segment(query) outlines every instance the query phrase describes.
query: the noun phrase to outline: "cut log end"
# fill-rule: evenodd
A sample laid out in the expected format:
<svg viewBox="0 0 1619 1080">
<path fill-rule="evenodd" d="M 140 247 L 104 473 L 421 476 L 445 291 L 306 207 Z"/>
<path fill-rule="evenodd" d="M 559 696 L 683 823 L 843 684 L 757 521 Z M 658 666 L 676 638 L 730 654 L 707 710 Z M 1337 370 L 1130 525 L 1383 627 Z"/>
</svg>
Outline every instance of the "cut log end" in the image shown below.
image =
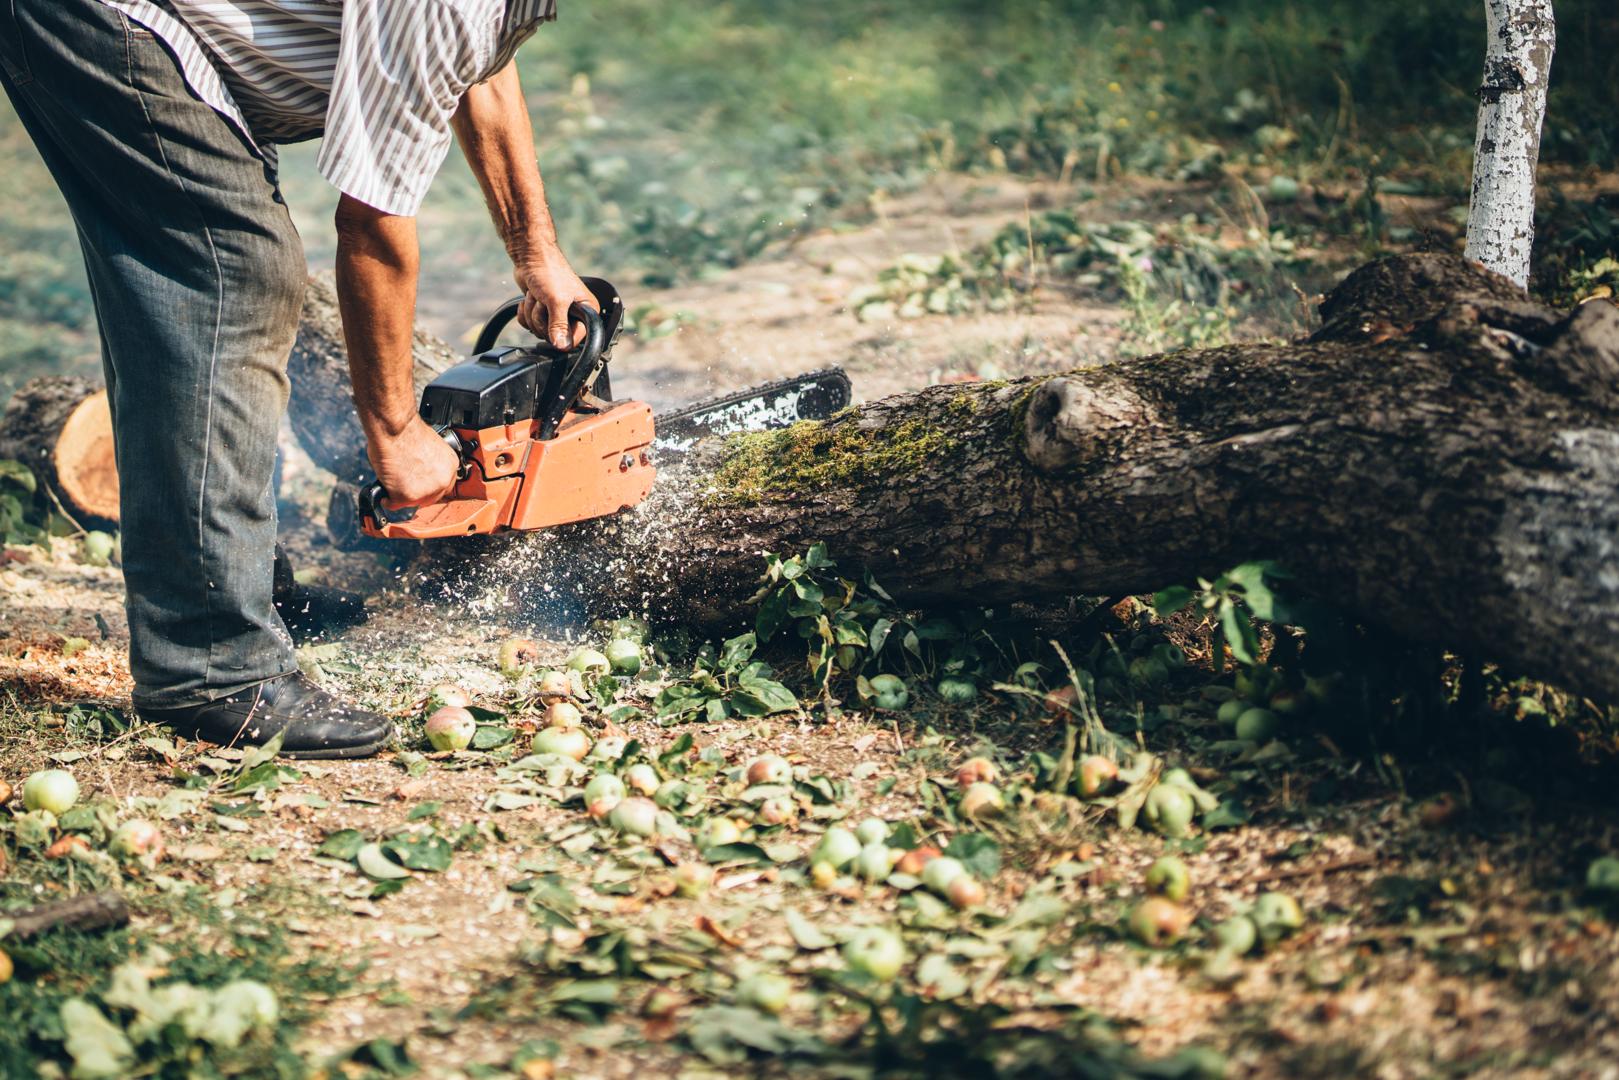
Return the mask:
<svg viewBox="0 0 1619 1080">
<path fill-rule="evenodd" d="M 119 519 L 119 484 L 108 396 L 104 388 L 83 399 L 69 414 L 52 450 L 59 496 L 75 515 L 92 523 L 116 523 Z"/>
<path fill-rule="evenodd" d="M 114 530 L 119 523 L 119 489 L 108 397 L 105 388 L 82 378 L 47 376 L 30 381 L 15 392 L 0 418 L 0 458 L 16 459 L 27 465 L 67 512 L 81 527 Z"/>
</svg>

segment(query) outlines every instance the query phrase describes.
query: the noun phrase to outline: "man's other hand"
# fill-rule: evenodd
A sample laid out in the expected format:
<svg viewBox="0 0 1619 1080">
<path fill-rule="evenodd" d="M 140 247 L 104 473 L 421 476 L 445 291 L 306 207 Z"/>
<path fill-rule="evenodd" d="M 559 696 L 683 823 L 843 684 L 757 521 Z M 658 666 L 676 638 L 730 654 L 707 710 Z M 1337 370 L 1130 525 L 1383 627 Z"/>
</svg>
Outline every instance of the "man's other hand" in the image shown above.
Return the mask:
<svg viewBox="0 0 1619 1080">
<path fill-rule="evenodd" d="M 599 304 L 559 251 L 554 249 L 545 255 L 514 262 L 514 279 L 524 295 L 517 317 L 520 324 L 540 338 L 560 349 L 566 349 L 583 340 L 584 330 L 582 325 L 570 333 L 568 311 L 575 301 L 599 311 Z"/>
<path fill-rule="evenodd" d="M 389 509 L 433 504 L 443 498 L 455 484 L 460 464 L 459 457 L 439 433 L 420 418 L 416 418 L 399 435 L 371 439 L 368 446 L 368 454 L 379 482 L 387 495 L 383 505 Z"/>
</svg>

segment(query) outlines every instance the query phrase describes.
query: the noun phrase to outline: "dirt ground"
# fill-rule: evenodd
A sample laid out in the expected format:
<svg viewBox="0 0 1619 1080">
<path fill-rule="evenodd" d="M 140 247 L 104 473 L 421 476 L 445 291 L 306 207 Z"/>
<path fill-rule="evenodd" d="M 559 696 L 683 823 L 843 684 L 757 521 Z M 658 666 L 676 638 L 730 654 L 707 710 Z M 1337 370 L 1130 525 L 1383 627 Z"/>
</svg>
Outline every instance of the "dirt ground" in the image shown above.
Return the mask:
<svg viewBox="0 0 1619 1080">
<path fill-rule="evenodd" d="M 1242 774 L 1249 823 L 1172 843 L 1093 814 L 1060 829 L 1030 794 L 991 827 L 1005 855 L 981 913 L 946 913 L 916 933 L 973 977 L 969 997 L 1036 1018 L 1056 1008 L 1090 1010 L 1127 1043 L 1156 1058 L 1196 1043 L 1222 1052 L 1233 1076 L 1619 1076 L 1619 933 L 1579 886 L 1591 856 L 1619 850 L 1619 802 L 1536 798 L 1504 814 L 1455 776 L 1456 814 L 1437 813 L 1402 781 L 1402 761 L 1352 754 L 1306 732 Z M 815 973 L 838 967 L 835 950 L 805 948 L 788 923 L 791 911 L 835 938 L 862 924 L 927 922 L 901 889 L 810 885 L 802 858 L 723 862 L 705 898 L 670 895 L 671 865 L 696 859 L 688 842 L 622 843 L 531 781 L 510 774 L 510 750 L 424 758 L 400 751 L 357 764 L 302 764 L 276 788 L 253 796 L 261 816 L 232 818 L 203 808 L 170 820 L 167 872 L 284 922 L 301 952 L 369 961 L 357 989 L 326 1004 L 304 1040 L 314 1056 L 380 1038 L 405 1042 L 426 1076 L 459 1077 L 481 1062 L 500 1075 L 526 1041 L 556 1040 L 555 1075 L 601 1077 L 788 1071 L 793 1065 L 761 1057 L 725 1066 L 692 1053 L 681 1019 L 753 967 L 791 972 L 795 993 L 782 1022 L 830 1038 L 859 1026 Z M 777 256 L 707 282 L 626 300 L 686 315 L 678 332 L 620 346 L 614 389 L 666 406 L 803 369 L 842 363 L 864 400 L 944 379 L 1015 376 L 1107 357 L 1119 340 L 1118 307 L 1054 294 L 1015 314 L 931 317 L 876 327 L 843 309 L 849 292 L 899 255 L 964 247 L 1054 195 L 1049 189 L 961 181 L 893 201 L 870 227 L 817 233 Z M 173 790 L 175 760 L 142 744 L 150 729 L 88 744 L 64 728 L 61 707 L 86 700 L 128 706 L 119 572 L 80 564 L 70 541 L 50 553 L 0 565 L 0 777 L 14 783 L 68 748 L 81 787 L 120 803 Z M 1006 693 L 895 715 L 852 711 L 668 727 L 640 718 L 621 727 L 656 755 L 686 733 L 711 754 L 713 813 L 742 811 L 742 788 L 723 774 L 763 753 L 783 754 L 803 778 L 848 782 L 830 810 L 813 808 L 771 840 L 806 854 L 832 815 L 938 822 L 929 800 L 967 753 L 990 745 L 1013 775 L 1030 749 L 1052 749 L 1059 729 L 1017 719 Z M 339 555 L 318 541 L 321 477 L 294 458 L 287 475 L 303 567 L 329 583 L 369 588 L 371 620 L 312 653 L 329 685 L 402 719 L 402 748 L 422 751 L 420 699 L 431 684 L 453 680 L 504 717 L 523 745 L 535 721 L 531 675 L 514 682 L 495 669 L 500 642 L 535 630 L 517 613 L 425 608 L 370 555 Z M 575 901 L 578 930 L 632 929 L 631 939 L 702 958 L 699 975 L 625 974 L 625 1007 L 589 1024 L 544 995 L 579 978 L 577 935 L 553 929 L 519 885 L 555 876 Z M 385 835 L 426 804 L 441 835 L 470 824 L 474 835 L 442 873 L 416 873 L 399 892 L 378 898 L 355 867 L 316 854 L 325 837 L 344 828 Z M 1203 929 L 1272 888 L 1292 893 L 1308 915 L 1303 931 L 1222 975 L 1204 970 Z M 1192 870 L 1193 944 L 1162 952 L 1136 945 L 1121 928 L 1148 864 L 1176 850 Z M 1151 749 L 1212 778 L 1222 762 L 1197 755 L 1196 673 L 1186 673 L 1164 699 L 1189 702 L 1184 719 L 1153 731 Z M 1138 185 L 1087 203 L 1100 215 L 1174 218 L 1195 192 Z M 427 323 L 458 336 L 471 298 L 424 288 Z M 541 643 L 540 667 L 560 664 L 574 644 L 563 631 Z M 1061 902 L 1050 916 L 1016 925 L 1045 896 Z M 173 758 L 194 765 L 203 751 L 179 745 Z M 1015 949 L 1033 949 L 1036 961 L 1009 962 Z M 652 1004 L 661 985 L 676 1004 Z"/>
</svg>

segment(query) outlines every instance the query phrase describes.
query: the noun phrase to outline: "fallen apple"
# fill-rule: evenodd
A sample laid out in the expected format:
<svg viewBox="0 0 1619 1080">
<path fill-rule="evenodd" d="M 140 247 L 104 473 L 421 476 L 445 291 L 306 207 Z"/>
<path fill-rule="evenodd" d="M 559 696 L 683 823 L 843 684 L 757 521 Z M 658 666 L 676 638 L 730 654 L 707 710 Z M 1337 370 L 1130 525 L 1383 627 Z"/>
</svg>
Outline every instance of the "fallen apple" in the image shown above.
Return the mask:
<svg viewBox="0 0 1619 1080">
<path fill-rule="evenodd" d="M 924 885 L 931 891 L 941 896 L 946 896 L 950 885 L 956 880 L 967 873 L 966 866 L 953 857 L 941 855 L 928 861 L 923 868 L 921 876 Z"/>
<path fill-rule="evenodd" d="M 897 933 L 882 927 L 869 927 L 857 931 L 844 945 L 842 951 L 846 964 L 851 971 L 866 975 L 880 982 L 888 982 L 896 977 L 906 962 L 906 951 L 903 941 Z"/>
<path fill-rule="evenodd" d="M 979 756 L 967 759 L 957 769 L 955 778 L 958 785 L 964 788 L 978 782 L 993 782 L 999 778 L 998 770 L 993 762 L 987 758 Z"/>
<path fill-rule="evenodd" d="M 647 763 L 639 762 L 629 766 L 623 773 L 623 780 L 628 788 L 638 794 L 650 797 L 655 795 L 660 789 L 661 781 L 655 769 Z"/>
<path fill-rule="evenodd" d="M 1142 814 L 1149 825 L 1163 836 L 1174 839 L 1183 838 L 1187 833 L 1195 811 L 1195 804 L 1189 792 L 1179 785 L 1159 783 L 1150 790 L 1143 805 Z"/>
<path fill-rule="evenodd" d="M 585 788 L 583 798 L 587 812 L 590 816 L 598 818 L 608 815 L 626 796 L 625 786 L 619 777 L 604 773 L 594 776 Z"/>
<path fill-rule="evenodd" d="M 611 669 L 611 663 L 603 653 L 593 648 L 583 647 L 571 654 L 566 663 L 567 668 L 589 678 L 597 678 L 608 674 Z"/>
<path fill-rule="evenodd" d="M 680 895 L 688 899 L 700 897 L 706 893 L 714 877 L 714 870 L 709 864 L 698 862 L 683 862 L 676 867 L 674 873 L 675 888 Z"/>
<path fill-rule="evenodd" d="M 1280 718 L 1269 709 L 1256 707 L 1245 710 L 1238 718 L 1235 725 L 1235 734 L 1238 739 L 1260 742 L 1268 741 L 1277 734 L 1281 726 Z"/>
<path fill-rule="evenodd" d="M 1081 761 L 1077 779 L 1079 795 L 1085 798 L 1094 798 L 1104 794 L 1112 788 L 1118 779 L 1118 765 L 1111 759 L 1101 755 L 1092 754 L 1087 756 Z"/>
<path fill-rule="evenodd" d="M 743 837 L 742 829 L 732 819 L 724 817 L 716 817 L 708 820 L 701 831 L 699 846 L 705 850 L 740 843 Z"/>
<path fill-rule="evenodd" d="M 68 834 L 59 838 L 46 848 L 43 855 L 48 859 L 58 859 L 66 857 L 78 851 L 89 851 L 92 847 L 86 838 L 77 834 Z"/>
<path fill-rule="evenodd" d="M 888 824 L 880 818 L 870 817 L 860 822 L 855 831 L 856 838 L 864 845 L 883 843 L 888 839 L 889 833 Z"/>
<path fill-rule="evenodd" d="M 1268 945 L 1286 937 L 1304 925 L 1304 915 L 1298 902 L 1292 896 L 1277 892 L 1265 892 L 1257 898 L 1249 914 L 1261 937 Z"/>
<path fill-rule="evenodd" d="M 746 782 L 750 785 L 787 783 L 791 778 L 791 766 L 785 759 L 777 755 L 762 755 L 752 760 L 747 767 L 745 774 Z"/>
<path fill-rule="evenodd" d="M 572 682 L 566 673 L 551 668 L 540 674 L 537 687 L 537 694 L 543 703 L 548 704 L 565 701 L 572 697 Z"/>
<path fill-rule="evenodd" d="M 812 884 L 821 889 L 829 889 L 838 881 L 838 871 L 828 863 L 822 862 L 816 862 L 810 868 L 810 877 Z"/>
<path fill-rule="evenodd" d="M 1156 860 L 1148 870 L 1145 880 L 1146 887 L 1149 892 L 1159 894 L 1177 902 L 1184 900 L 1189 893 L 1191 878 L 1189 869 L 1183 860 L 1171 855 L 1166 855 Z"/>
<path fill-rule="evenodd" d="M 790 998 L 792 987 L 791 982 L 783 976 L 773 973 L 758 973 L 742 979 L 737 986 L 736 997 L 738 1002 L 772 1015 L 778 1014 L 785 1010 Z"/>
<path fill-rule="evenodd" d="M 985 902 L 987 895 L 985 888 L 981 883 L 967 874 L 963 874 L 951 882 L 946 890 L 945 896 L 954 908 L 961 910 L 980 906 Z"/>
<path fill-rule="evenodd" d="M 853 832 L 841 826 L 834 825 L 828 828 L 811 855 L 811 863 L 825 863 L 830 865 L 836 870 L 841 870 L 855 860 L 863 846 Z"/>
<path fill-rule="evenodd" d="M 559 700 L 551 703 L 545 708 L 544 719 L 547 727 L 568 729 L 581 727 L 583 722 L 582 712 L 571 702 Z"/>
<path fill-rule="evenodd" d="M 1236 915 L 1221 922 L 1212 929 L 1211 933 L 1218 947 L 1223 951 L 1239 956 L 1250 952 L 1258 941 L 1258 930 L 1253 920 L 1245 915 Z"/>
<path fill-rule="evenodd" d="M 431 713 L 446 707 L 469 708 L 474 700 L 466 691 L 459 686 L 451 683 L 439 683 L 430 688 L 425 697 L 424 704 L 424 711 Z"/>
<path fill-rule="evenodd" d="M 969 818 L 991 817 L 999 814 L 1005 810 L 1004 799 L 999 789 L 992 784 L 985 782 L 977 782 L 969 785 L 963 793 L 959 807 L 961 813 Z"/>
<path fill-rule="evenodd" d="M 881 841 L 863 846 L 855 860 L 855 872 L 858 877 L 870 883 L 878 883 L 886 880 L 892 871 L 892 861 L 887 847 Z"/>
<path fill-rule="evenodd" d="M 793 820 L 796 816 L 796 810 L 792 800 L 786 797 L 775 797 L 764 801 L 758 808 L 757 817 L 760 822 L 769 826 L 776 826 L 785 824 Z"/>
<path fill-rule="evenodd" d="M 977 686 L 972 680 L 954 676 L 946 676 L 938 681 L 935 688 L 937 694 L 941 700 L 948 704 L 967 704 L 975 700 L 978 695 Z"/>
<path fill-rule="evenodd" d="M 1191 914 L 1174 902 L 1163 897 L 1149 897 L 1136 906 L 1129 917 L 1129 926 L 1133 935 L 1144 944 L 1156 948 L 1172 944 L 1182 936 L 1191 922 Z"/>
<path fill-rule="evenodd" d="M 165 849 L 163 834 L 156 825 L 143 819 L 130 819 L 120 824 L 110 841 L 109 850 L 119 858 L 138 861 L 151 865 L 161 860 Z"/>
<path fill-rule="evenodd" d="M 1604 856 L 1596 859 L 1589 864 L 1586 876 L 1586 887 L 1594 892 L 1619 894 L 1619 858 Z"/>
<path fill-rule="evenodd" d="M 636 642 L 625 639 L 615 639 L 607 645 L 604 654 L 613 673 L 628 676 L 633 676 L 640 672 L 642 665 L 641 646 Z"/>
<path fill-rule="evenodd" d="M 913 877 L 919 877 L 928 863 L 942 854 L 936 846 L 923 845 L 905 852 L 895 865 L 895 871 Z"/>
<path fill-rule="evenodd" d="M 1067 715 L 1073 711 L 1077 698 L 1077 691 L 1073 685 L 1066 685 L 1055 689 L 1045 694 L 1042 700 L 1043 707 L 1049 715 L 1060 717 Z"/>
<path fill-rule="evenodd" d="M 475 717 L 465 708 L 447 705 L 433 713 L 426 722 L 425 730 L 429 743 L 435 751 L 458 751 L 468 748 L 475 734 L 477 725 Z"/>
<path fill-rule="evenodd" d="M 547 727 L 537 733 L 532 744 L 532 751 L 537 754 L 557 754 L 581 762 L 591 750 L 591 739 L 579 728 L 568 729 Z"/>
<path fill-rule="evenodd" d="M 909 700 L 909 692 L 904 680 L 894 674 L 879 674 L 871 678 L 868 682 L 871 690 L 870 703 L 880 710 L 899 710 L 905 708 Z"/>
<path fill-rule="evenodd" d="M 2 949 L 0 949 L 0 986 L 8 983 L 12 977 L 14 968 L 13 962 L 7 953 Z"/>
<path fill-rule="evenodd" d="M 0 806 L 4 806 L 12 798 L 13 790 L 10 784 L 0 779 Z"/>
<path fill-rule="evenodd" d="M 1250 707 L 1249 703 L 1242 699 L 1234 697 L 1221 703 L 1216 713 L 1216 718 L 1219 723 L 1230 725 L 1235 725 L 1239 717 Z"/>
<path fill-rule="evenodd" d="M 501 673 L 508 678 L 515 679 L 526 673 L 539 660 L 539 647 L 534 641 L 524 638 L 513 638 L 503 642 L 498 652 L 497 665 Z"/>
<path fill-rule="evenodd" d="M 650 837 L 656 834 L 658 807 L 648 799 L 640 797 L 629 797 L 623 799 L 614 806 L 608 816 L 608 823 L 618 832 L 641 837 Z"/>
<path fill-rule="evenodd" d="M 56 815 L 60 815 L 73 807 L 78 800 L 80 791 L 78 783 L 70 772 L 59 769 L 49 769 L 36 772 L 29 776 L 23 786 L 23 803 L 28 811 L 44 810 Z"/>
</svg>

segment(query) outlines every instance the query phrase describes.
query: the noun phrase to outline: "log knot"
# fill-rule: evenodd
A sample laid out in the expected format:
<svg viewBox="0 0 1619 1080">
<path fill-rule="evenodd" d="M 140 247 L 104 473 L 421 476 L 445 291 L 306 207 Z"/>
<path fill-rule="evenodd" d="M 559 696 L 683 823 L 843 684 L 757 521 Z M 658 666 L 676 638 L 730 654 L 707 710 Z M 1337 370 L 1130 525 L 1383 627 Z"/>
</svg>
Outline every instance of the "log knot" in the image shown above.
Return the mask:
<svg viewBox="0 0 1619 1080">
<path fill-rule="evenodd" d="M 1137 395 L 1116 385 L 1100 390 L 1076 378 L 1062 377 L 1047 380 L 1032 392 L 1024 416 L 1024 455 L 1035 468 L 1048 473 L 1066 472 L 1111 455 L 1120 449 L 1131 430 L 1149 421 L 1151 410 Z"/>
</svg>

